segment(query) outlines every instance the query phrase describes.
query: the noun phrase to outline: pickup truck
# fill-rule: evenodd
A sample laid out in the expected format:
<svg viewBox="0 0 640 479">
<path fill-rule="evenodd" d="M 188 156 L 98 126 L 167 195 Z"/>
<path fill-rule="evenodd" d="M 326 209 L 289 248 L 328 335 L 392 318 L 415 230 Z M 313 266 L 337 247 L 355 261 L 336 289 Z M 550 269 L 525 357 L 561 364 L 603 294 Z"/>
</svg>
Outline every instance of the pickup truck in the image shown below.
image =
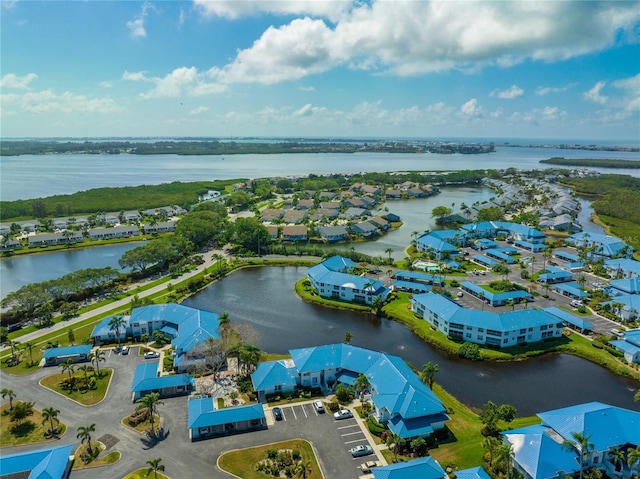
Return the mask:
<svg viewBox="0 0 640 479">
<path fill-rule="evenodd" d="M 378 461 L 368 461 L 362 464 L 361 463 L 360 468 L 363 473 L 370 473 L 371 469 L 382 466 L 382 463 Z"/>
</svg>

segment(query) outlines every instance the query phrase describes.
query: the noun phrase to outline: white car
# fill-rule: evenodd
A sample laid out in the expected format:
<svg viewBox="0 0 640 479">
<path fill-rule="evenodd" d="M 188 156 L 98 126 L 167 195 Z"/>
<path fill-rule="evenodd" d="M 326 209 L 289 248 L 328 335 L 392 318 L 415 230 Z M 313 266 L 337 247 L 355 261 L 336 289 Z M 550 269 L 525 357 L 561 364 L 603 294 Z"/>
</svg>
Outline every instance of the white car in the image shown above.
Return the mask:
<svg viewBox="0 0 640 479">
<path fill-rule="evenodd" d="M 324 413 L 325 411 L 323 403 L 319 400 L 317 400 L 313 402 L 313 406 L 318 413 Z"/>
<path fill-rule="evenodd" d="M 360 445 L 350 449 L 350 452 L 353 457 L 359 457 L 369 455 L 373 453 L 373 448 L 369 445 Z"/>
<path fill-rule="evenodd" d="M 338 420 L 346 419 L 354 417 L 351 411 L 347 409 L 342 409 L 334 413 L 334 417 L 337 421 Z"/>
<path fill-rule="evenodd" d="M 157 352 L 149 351 L 144 354 L 144 359 L 150 359 L 159 358 L 160 354 Z"/>
</svg>

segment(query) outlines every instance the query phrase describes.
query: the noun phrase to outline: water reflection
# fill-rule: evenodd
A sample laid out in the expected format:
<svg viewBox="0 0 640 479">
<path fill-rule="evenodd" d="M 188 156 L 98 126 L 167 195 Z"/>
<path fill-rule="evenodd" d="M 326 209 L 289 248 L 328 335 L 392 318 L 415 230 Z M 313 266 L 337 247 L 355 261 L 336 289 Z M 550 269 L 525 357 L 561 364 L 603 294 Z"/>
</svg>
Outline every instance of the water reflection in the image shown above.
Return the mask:
<svg viewBox="0 0 640 479">
<path fill-rule="evenodd" d="M 640 405 L 632 400 L 634 390 L 640 387 L 638 382 L 622 378 L 601 367 L 580 358 L 567 355 L 551 355 L 516 363 L 469 362 L 430 347 L 419 340 L 408 330 L 400 324 L 368 315 L 334 310 L 308 304 L 299 299 L 293 291 L 294 283 L 306 274 L 306 267 L 265 267 L 239 271 L 185 301 L 186 305 L 219 312 L 228 312 L 232 320 L 250 325 L 258 332 L 257 344 L 262 350 L 275 353 L 285 353 L 290 349 L 344 341 L 345 331 L 353 333 L 352 344 L 398 355 L 420 369 L 427 361 L 437 362 L 440 367 L 436 380 L 463 402 L 477 408 L 487 401 L 514 404 L 523 415 L 589 401 L 600 401 L 632 409 L 638 410 Z"/>
</svg>

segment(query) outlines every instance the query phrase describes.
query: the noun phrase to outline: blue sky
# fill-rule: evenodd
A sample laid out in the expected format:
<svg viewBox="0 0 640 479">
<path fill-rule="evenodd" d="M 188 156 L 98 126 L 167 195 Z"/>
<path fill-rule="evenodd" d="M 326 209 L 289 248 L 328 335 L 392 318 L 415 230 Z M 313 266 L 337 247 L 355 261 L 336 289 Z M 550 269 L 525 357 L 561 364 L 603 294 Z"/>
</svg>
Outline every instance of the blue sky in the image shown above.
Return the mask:
<svg viewBox="0 0 640 479">
<path fill-rule="evenodd" d="M 1 0 L 1 131 L 2 137 L 99 136 L 237 136 L 470 137 L 640 140 L 640 1 L 471 1 L 303 0 L 274 2 L 265 0 L 121 1 L 59 1 Z"/>
</svg>

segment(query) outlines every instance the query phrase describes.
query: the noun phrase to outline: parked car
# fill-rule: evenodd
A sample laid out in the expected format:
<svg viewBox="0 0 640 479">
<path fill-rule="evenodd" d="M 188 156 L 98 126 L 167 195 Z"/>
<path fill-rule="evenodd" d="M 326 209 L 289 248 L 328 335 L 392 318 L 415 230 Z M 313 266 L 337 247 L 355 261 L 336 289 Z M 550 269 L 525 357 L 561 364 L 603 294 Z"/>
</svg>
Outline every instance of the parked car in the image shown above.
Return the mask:
<svg viewBox="0 0 640 479">
<path fill-rule="evenodd" d="M 313 402 L 313 405 L 315 409 L 318 413 L 324 413 L 325 411 L 322 401 L 318 400 L 317 400 Z"/>
<path fill-rule="evenodd" d="M 615 328 L 613 328 L 612 330 L 611 328 L 611 333 L 619 338 L 623 338 L 625 337 L 625 333 L 619 329 Z"/>
<path fill-rule="evenodd" d="M 572 300 L 570 304 L 572 308 L 579 308 L 584 305 L 583 304 L 582 301 L 576 300 Z"/>
<path fill-rule="evenodd" d="M 350 449 L 350 452 L 353 457 L 359 457 L 369 455 L 373 453 L 373 448 L 369 445 L 360 445 Z"/>
<path fill-rule="evenodd" d="M 278 407 L 276 407 L 271 411 L 273 411 L 273 415 L 275 420 L 278 421 L 282 420 L 283 418 L 282 410 Z"/>
<path fill-rule="evenodd" d="M 366 474 L 371 473 L 371 469 L 382 466 L 382 463 L 378 461 L 368 461 L 364 463 L 363 463 L 359 466 L 362 472 Z"/>
<path fill-rule="evenodd" d="M 129 353 L 130 347 L 128 345 L 124 345 L 121 350 L 121 354 L 123 355 L 127 355 Z"/>
<path fill-rule="evenodd" d="M 334 413 L 334 417 L 337 421 L 338 420 L 346 419 L 354 417 L 351 411 L 347 409 L 342 409 Z"/>
<path fill-rule="evenodd" d="M 159 358 L 160 354 L 157 352 L 149 351 L 144 354 L 144 359 L 148 359 Z"/>
</svg>

